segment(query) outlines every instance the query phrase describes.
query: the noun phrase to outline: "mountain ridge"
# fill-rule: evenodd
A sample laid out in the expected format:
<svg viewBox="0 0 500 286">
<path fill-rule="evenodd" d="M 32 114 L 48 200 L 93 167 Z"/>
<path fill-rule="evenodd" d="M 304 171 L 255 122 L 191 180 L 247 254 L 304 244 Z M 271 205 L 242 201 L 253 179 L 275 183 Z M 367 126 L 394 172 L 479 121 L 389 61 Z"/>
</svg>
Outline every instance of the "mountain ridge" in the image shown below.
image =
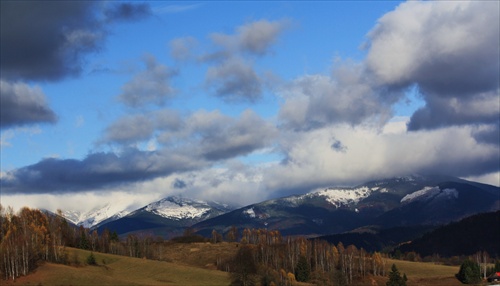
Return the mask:
<svg viewBox="0 0 500 286">
<path fill-rule="evenodd" d="M 329 188 L 317 190 L 304 194 L 269 200 L 241 208 L 212 219 L 200 222 L 193 226 L 200 234 L 207 235 L 213 229 L 219 232 L 225 232 L 231 224 L 246 228 L 264 228 L 280 230 L 284 235 L 299 235 L 318 236 L 346 232 L 367 225 L 379 225 L 383 227 L 390 227 L 420 225 L 438 225 L 446 223 L 480 212 L 500 209 L 500 188 L 452 177 L 435 175 L 431 176 L 419 175 L 408 176 L 367 182 L 351 188 Z M 426 214 L 419 217 L 419 213 Z"/>
</svg>

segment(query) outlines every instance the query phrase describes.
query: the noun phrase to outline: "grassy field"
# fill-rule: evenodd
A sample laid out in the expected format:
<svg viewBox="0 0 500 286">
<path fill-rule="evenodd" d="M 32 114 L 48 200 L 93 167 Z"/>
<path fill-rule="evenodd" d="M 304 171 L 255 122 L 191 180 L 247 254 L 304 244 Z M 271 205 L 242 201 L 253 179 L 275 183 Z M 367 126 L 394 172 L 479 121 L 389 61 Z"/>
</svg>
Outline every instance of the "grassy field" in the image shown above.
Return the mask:
<svg viewBox="0 0 500 286">
<path fill-rule="evenodd" d="M 32 274 L 18 279 L 14 282 L 10 281 L 1 281 L 7 285 L 229 285 L 230 281 L 227 273 L 223 272 L 169 262 L 157 261 L 135 258 L 98 253 L 94 253 L 98 266 L 82 266 L 78 267 L 48 263 L 44 263 Z M 83 263 L 90 252 L 76 249 L 69 249 L 71 258 L 75 252 L 79 259 Z"/>
<path fill-rule="evenodd" d="M 459 266 L 452 266 L 438 265 L 433 263 L 413 262 L 389 259 L 387 262 L 387 268 L 386 273 L 390 273 L 391 264 L 395 264 L 401 274 L 406 273 L 408 279 L 407 286 L 418 285 L 429 285 L 458 286 L 463 284 L 455 278 L 455 274 L 459 272 Z M 386 285 L 383 281 L 387 281 L 387 277 L 383 279 L 380 279 L 378 285 Z"/>
<path fill-rule="evenodd" d="M 68 249 L 70 258 L 73 262 L 75 255 L 81 263 L 79 267 L 47 263 L 42 264 L 34 273 L 18 279 L 14 282 L 10 281 L 1 281 L 6 285 L 187 285 L 229 285 L 230 281 L 228 273 L 215 270 L 215 263 L 216 259 L 223 260 L 233 256 L 237 251 L 239 246 L 235 243 L 220 243 L 216 244 L 204 243 L 195 243 L 191 244 L 165 244 L 162 255 L 166 261 L 157 261 L 98 253 L 93 253 L 99 266 L 85 266 L 85 261 L 90 252 L 77 249 Z M 454 276 L 459 270 L 459 266 L 447 266 L 430 263 L 422 263 L 394 260 L 388 260 L 386 273 L 389 273 L 393 262 L 401 273 L 406 273 L 408 279 L 408 286 L 424 285 L 435 286 L 439 285 L 448 286 L 457 286 L 462 285 Z M 388 277 L 376 277 L 370 276 L 356 285 L 384 286 Z"/>
</svg>

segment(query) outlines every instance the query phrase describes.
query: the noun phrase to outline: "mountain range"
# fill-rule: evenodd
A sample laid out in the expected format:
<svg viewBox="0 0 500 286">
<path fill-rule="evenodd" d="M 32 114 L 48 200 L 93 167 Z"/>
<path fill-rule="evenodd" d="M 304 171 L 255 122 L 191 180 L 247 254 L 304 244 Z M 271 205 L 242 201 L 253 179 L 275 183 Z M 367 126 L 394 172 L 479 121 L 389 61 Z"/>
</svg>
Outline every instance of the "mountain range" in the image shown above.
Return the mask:
<svg viewBox="0 0 500 286">
<path fill-rule="evenodd" d="M 347 232 L 361 227 L 372 226 L 387 228 L 402 226 L 441 225 L 478 213 L 494 211 L 500 209 L 500 188 L 447 176 L 427 176 L 413 175 L 409 176 L 369 182 L 352 188 L 331 188 L 315 191 L 305 194 L 270 200 L 241 208 L 211 219 L 200 222 L 193 226 L 200 234 L 207 235 L 212 229 L 225 233 L 232 224 L 242 228 L 263 228 L 279 230 L 284 235 L 300 235 L 317 236 Z"/>
<path fill-rule="evenodd" d="M 500 188 L 493 186 L 446 176 L 434 176 L 413 175 L 368 182 L 355 187 L 343 188 L 328 188 L 314 191 L 304 194 L 269 200 L 239 208 L 218 203 L 175 197 L 167 197 L 136 210 L 131 210 L 110 206 L 79 216 L 66 212 L 65 216 L 75 223 L 96 229 L 100 231 L 106 228 L 123 236 L 130 233 L 148 233 L 169 238 L 176 235 L 180 235 L 185 228 L 190 227 L 204 236 L 209 236 L 213 230 L 224 234 L 232 225 L 241 228 L 264 228 L 278 230 L 284 235 L 302 235 L 312 237 L 345 233 L 368 228 L 384 229 L 413 226 L 433 226 L 442 225 L 478 213 L 500 210 Z"/>
</svg>

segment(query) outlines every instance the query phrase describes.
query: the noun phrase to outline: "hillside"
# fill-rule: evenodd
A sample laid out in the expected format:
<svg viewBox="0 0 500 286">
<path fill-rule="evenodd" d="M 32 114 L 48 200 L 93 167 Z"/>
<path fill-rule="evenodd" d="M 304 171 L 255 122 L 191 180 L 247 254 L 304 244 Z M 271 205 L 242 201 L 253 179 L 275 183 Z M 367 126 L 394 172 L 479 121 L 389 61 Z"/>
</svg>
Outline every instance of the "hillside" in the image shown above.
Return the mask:
<svg viewBox="0 0 500 286">
<path fill-rule="evenodd" d="M 218 285 L 229 285 L 229 277 L 228 273 L 215 270 L 204 269 L 197 267 L 176 263 L 150 260 L 98 253 L 94 253 L 98 266 L 78 266 L 80 267 L 49 263 L 44 263 L 33 273 L 27 276 L 18 278 L 14 283 L 10 280 L 6 281 L 2 281 L 3 285 Z M 69 257 L 77 256 L 79 260 L 83 263 L 90 252 L 77 249 L 69 249 Z"/>
<path fill-rule="evenodd" d="M 401 245 L 400 250 L 404 252 L 414 251 L 424 256 L 435 254 L 439 254 L 442 256 L 467 255 L 471 255 L 479 251 L 487 251 L 493 257 L 500 255 L 500 221 L 500 211 L 475 215 L 454 223 L 444 226 L 426 234 L 420 238 L 413 241 L 407 244 Z"/>
<path fill-rule="evenodd" d="M 385 228 L 381 229 L 380 227 L 366 227 L 343 233 L 318 237 L 318 239 L 325 240 L 335 245 L 341 242 L 345 245 L 349 245 L 351 244 L 370 252 L 388 250 L 400 244 L 414 239 L 420 237 L 425 233 L 434 229 L 436 227 L 430 226 L 412 226 L 408 227 L 403 227 Z"/>
</svg>

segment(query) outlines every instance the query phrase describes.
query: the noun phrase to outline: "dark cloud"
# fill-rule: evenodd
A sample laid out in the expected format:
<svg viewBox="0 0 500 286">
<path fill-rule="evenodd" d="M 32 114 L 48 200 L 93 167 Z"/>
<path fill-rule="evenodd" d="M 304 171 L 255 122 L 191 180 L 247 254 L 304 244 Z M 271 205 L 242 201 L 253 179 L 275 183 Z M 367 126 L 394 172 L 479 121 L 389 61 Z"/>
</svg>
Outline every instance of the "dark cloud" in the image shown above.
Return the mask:
<svg viewBox="0 0 500 286">
<path fill-rule="evenodd" d="M 58 120 L 56 114 L 51 110 L 46 101 L 46 98 L 41 89 L 37 87 L 31 87 L 23 83 L 11 83 L 0 79 L 0 129 L 39 123 L 54 123 Z"/>
<path fill-rule="evenodd" d="M 180 153 L 156 152 L 147 152 L 134 149 L 128 149 L 119 155 L 112 153 L 92 153 L 82 160 L 62 159 L 45 159 L 35 164 L 7 172 L 2 178 L 1 185 L 3 194 L 24 193 L 60 193 L 102 189 L 112 186 L 127 183 L 144 181 L 178 172 L 199 168 L 205 164 L 201 158 L 194 160 Z"/>
<path fill-rule="evenodd" d="M 144 4 L 111 3 L 104 12 L 104 17 L 100 16 L 102 5 L 97 1 L 0 1 L 0 8 L 0 35 L 0 51 L 1 63 L 0 70 L 3 78 L 29 80 L 58 80 L 70 76 L 76 76 L 81 74 L 84 55 L 101 50 L 108 34 L 106 23 L 115 20 L 136 20 L 148 15 L 149 7 Z"/>
<path fill-rule="evenodd" d="M 498 124 L 500 116 L 500 101 L 498 93 L 482 93 L 464 98 L 454 97 L 443 97 L 428 95 L 425 96 L 426 100 L 426 105 L 418 110 L 411 116 L 411 120 L 408 124 L 408 130 L 431 129 L 447 126 L 471 124 Z"/>
<path fill-rule="evenodd" d="M 32 80 L 54 80 L 69 76 L 78 75 L 81 71 L 81 57 L 85 54 L 98 50 L 101 46 L 105 33 L 96 17 L 94 12 L 97 7 L 98 2 L 90 1 L 1 1 L 1 69 L 2 77 Z"/>
<path fill-rule="evenodd" d="M 485 128 L 481 128 L 472 132 L 473 137 L 474 137 L 477 142 L 482 143 L 490 144 L 494 146 L 500 146 L 500 122 L 497 122 L 497 124 L 493 124 L 489 125 Z M 500 117 L 498 120 L 500 121 Z"/>
<path fill-rule="evenodd" d="M 209 68 L 206 77 L 206 83 L 209 88 L 214 90 L 214 95 L 228 102 L 238 102 L 242 101 L 255 102 L 262 96 L 262 82 L 250 64 L 239 58 L 230 58 L 220 65 Z"/>
<path fill-rule="evenodd" d="M 411 2 L 403 3 L 393 11 L 380 18 L 377 26 L 369 33 L 370 47 L 366 62 L 368 68 L 382 84 L 392 87 L 404 87 L 417 84 L 427 105 L 413 115 L 409 126 L 409 130 L 428 129 L 446 126 L 487 123 L 497 120 L 500 115 L 499 103 L 500 73 L 500 4 L 496 1 L 485 2 L 481 1 L 462 1 L 450 2 L 439 1 L 435 2 Z"/>
<path fill-rule="evenodd" d="M 174 96 L 175 90 L 170 85 L 170 79 L 178 73 L 157 62 L 156 58 L 150 55 L 146 55 L 143 59 L 146 69 L 136 75 L 122 87 L 122 92 L 118 97 L 119 100 L 131 107 L 140 107 L 151 104 L 160 105 L 165 104 L 166 100 Z"/>
<path fill-rule="evenodd" d="M 174 128 L 169 129 L 162 126 L 165 133 L 172 133 L 172 143 L 156 151 L 142 151 L 135 148 L 126 148 L 120 153 L 91 153 L 84 160 L 45 159 L 33 165 L 5 172 L 2 176 L 1 187 L 4 194 L 21 193 L 46 193 L 50 192 L 59 193 L 103 189 L 117 185 L 145 181 L 160 177 L 164 177 L 172 174 L 201 169 L 220 161 L 246 155 L 268 146 L 274 137 L 276 131 L 274 127 L 251 111 L 246 111 L 240 117 L 236 119 L 222 115 L 217 112 L 199 112 L 182 121 L 183 128 L 178 129 Z M 126 131 L 122 134 L 118 130 L 120 126 L 124 129 L 131 129 L 125 124 L 130 120 L 132 125 L 139 127 L 141 120 L 146 119 L 139 116 L 119 120 L 108 129 L 107 138 L 117 143 L 128 143 L 140 139 L 146 139 L 150 134 L 149 130 L 143 134 L 139 131 Z M 160 116 L 152 117 L 150 124 L 159 129 Z"/>
<path fill-rule="evenodd" d="M 127 21 L 140 20 L 148 17 L 153 14 L 149 5 L 145 3 L 138 3 L 140 4 L 134 3 L 135 4 L 129 3 L 112 3 L 112 5 L 105 10 L 104 13 L 108 21 L 112 22 L 117 21 Z"/>
<path fill-rule="evenodd" d="M 187 186 L 186 182 L 178 178 L 172 183 L 172 186 L 177 189 L 183 189 L 187 187 Z"/>
</svg>

